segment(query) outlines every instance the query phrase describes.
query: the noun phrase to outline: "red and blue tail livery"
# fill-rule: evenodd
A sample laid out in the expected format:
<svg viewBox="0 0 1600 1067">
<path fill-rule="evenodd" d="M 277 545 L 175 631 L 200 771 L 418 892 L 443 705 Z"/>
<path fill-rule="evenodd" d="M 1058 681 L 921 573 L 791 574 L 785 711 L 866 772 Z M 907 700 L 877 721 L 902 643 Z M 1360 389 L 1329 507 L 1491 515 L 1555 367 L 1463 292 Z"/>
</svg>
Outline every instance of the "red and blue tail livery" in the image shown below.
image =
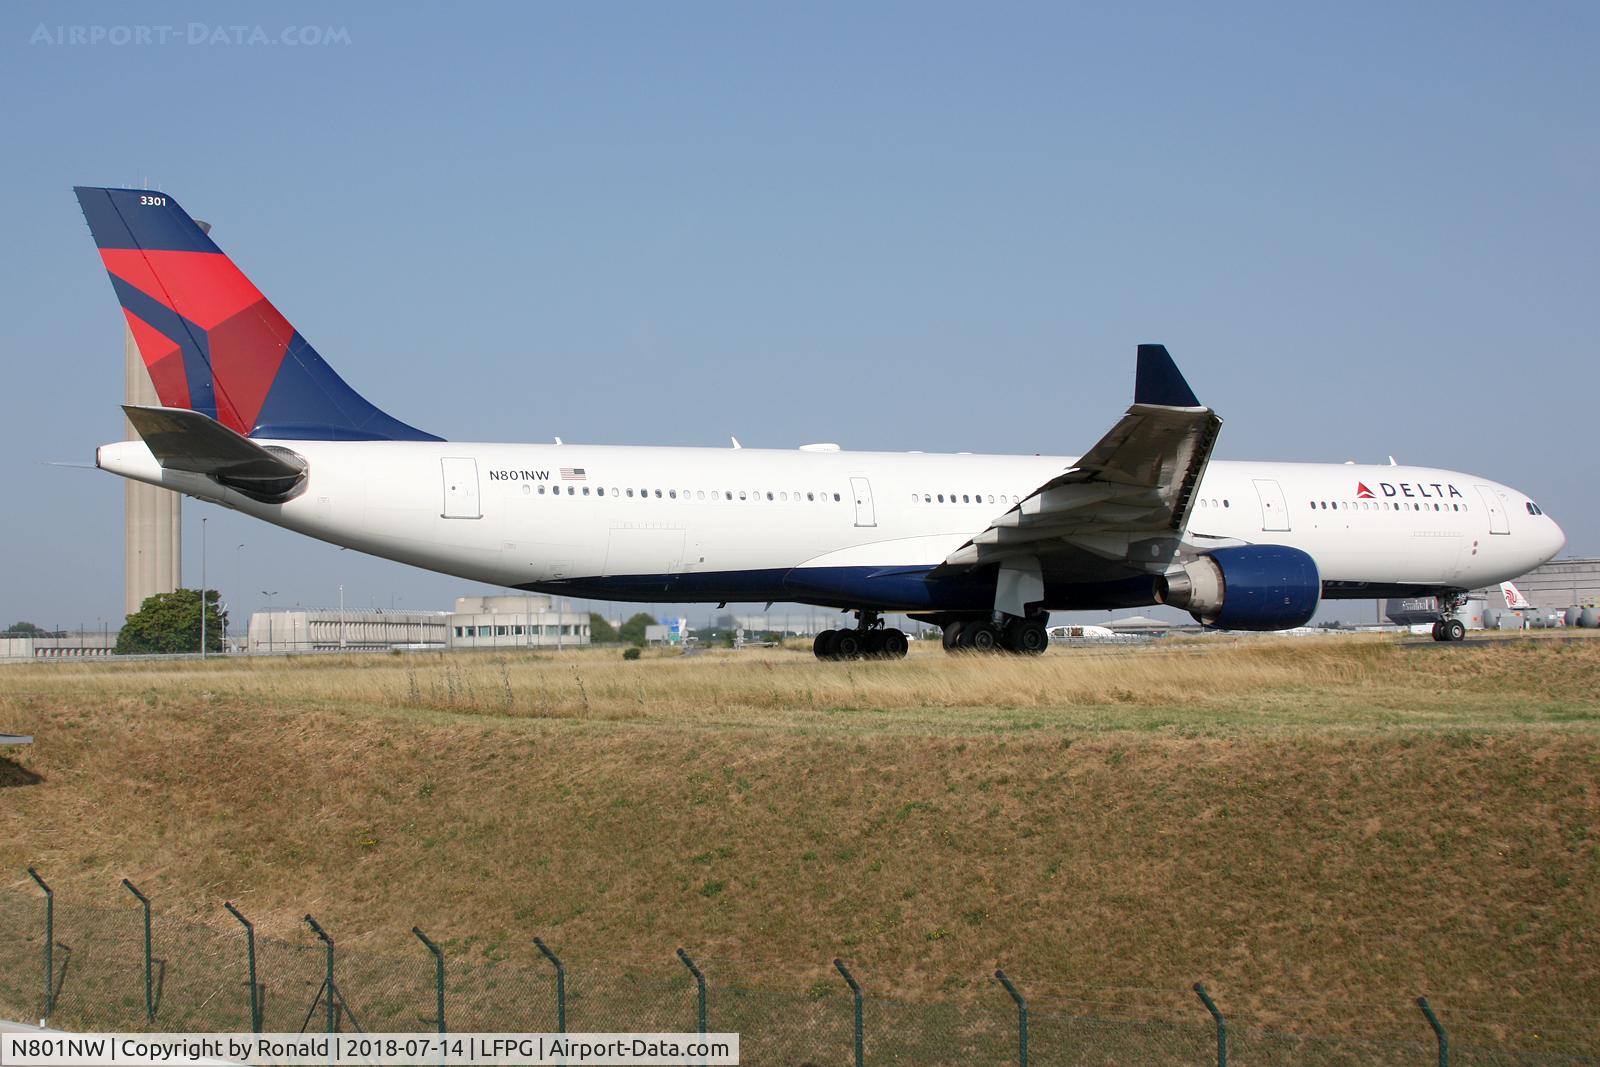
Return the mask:
<svg viewBox="0 0 1600 1067">
<path fill-rule="evenodd" d="M 288 440 L 440 440 L 384 413 L 351 388 L 263 295 L 173 198 L 160 191 L 76 186 L 75 192 L 162 405 L 198 411 L 243 436 Z"/>
</svg>

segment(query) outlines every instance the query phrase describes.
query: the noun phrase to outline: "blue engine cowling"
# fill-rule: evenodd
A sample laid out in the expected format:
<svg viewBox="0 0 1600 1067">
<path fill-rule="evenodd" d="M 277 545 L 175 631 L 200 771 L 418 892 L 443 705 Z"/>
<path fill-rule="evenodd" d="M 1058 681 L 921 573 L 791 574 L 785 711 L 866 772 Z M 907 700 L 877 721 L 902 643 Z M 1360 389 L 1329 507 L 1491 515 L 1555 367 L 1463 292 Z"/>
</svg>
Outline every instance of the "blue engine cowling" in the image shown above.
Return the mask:
<svg viewBox="0 0 1600 1067">
<path fill-rule="evenodd" d="M 1304 625 L 1313 617 L 1321 596 L 1321 579 L 1313 557 L 1300 550 L 1278 544 L 1217 549 L 1189 563 L 1181 570 L 1157 579 L 1155 593 L 1159 603 L 1187 610 L 1203 625 L 1236 630 L 1285 630 Z"/>
</svg>

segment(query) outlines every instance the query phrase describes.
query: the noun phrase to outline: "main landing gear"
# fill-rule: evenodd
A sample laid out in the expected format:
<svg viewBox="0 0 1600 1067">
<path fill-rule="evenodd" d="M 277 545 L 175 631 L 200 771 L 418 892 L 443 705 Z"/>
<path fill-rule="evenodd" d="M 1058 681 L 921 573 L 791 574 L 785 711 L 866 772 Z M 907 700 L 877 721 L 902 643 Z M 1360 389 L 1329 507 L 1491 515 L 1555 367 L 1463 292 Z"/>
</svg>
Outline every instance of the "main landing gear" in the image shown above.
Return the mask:
<svg viewBox="0 0 1600 1067">
<path fill-rule="evenodd" d="M 1458 642 L 1464 640 L 1467 631 L 1464 623 L 1455 617 L 1455 612 L 1467 603 L 1466 594 L 1454 594 L 1438 597 L 1444 617 L 1434 623 L 1431 631 L 1433 640 L 1440 642 Z"/>
<path fill-rule="evenodd" d="M 1041 613 L 1020 618 L 1013 616 L 1003 616 L 1000 621 L 990 618 L 954 619 L 943 623 L 943 646 L 946 651 L 997 652 L 1004 651 L 1027 655 L 1038 655 L 1045 651 L 1049 643 L 1047 628 L 1048 615 Z"/>
<path fill-rule="evenodd" d="M 897 659 L 907 656 L 909 644 L 905 633 L 896 628 L 886 628 L 877 610 L 864 609 L 855 613 L 859 625 L 854 629 L 826 630 L 818 634 L 814 640 L 813 651 L 817 658 L 823 660 L 846 660 L 863 658 L 884 659 Z"/>
</svg>

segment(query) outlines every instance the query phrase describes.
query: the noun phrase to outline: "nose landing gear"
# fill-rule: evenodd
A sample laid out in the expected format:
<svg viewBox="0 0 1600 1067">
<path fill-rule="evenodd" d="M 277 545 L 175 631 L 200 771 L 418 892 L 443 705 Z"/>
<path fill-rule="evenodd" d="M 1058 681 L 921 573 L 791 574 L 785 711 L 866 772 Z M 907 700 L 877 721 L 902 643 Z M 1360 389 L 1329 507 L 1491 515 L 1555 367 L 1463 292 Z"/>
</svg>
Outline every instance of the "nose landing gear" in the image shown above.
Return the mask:
<svg viewBox="0 0 1600 1067">
<path fill-rule="evenodd" d="M 1433 624 L 1431 633 L 1433 640 L 1440 642 L 1458 642 L 1464 640 L 1466 633 L 1466 628 L 1463 622 L 1454 615 L 1467 603 L 1467 596 L 1462 593 L 1441 596 L 1438 598 L 1443 615 L 1441 619 Z"/>
</svg>

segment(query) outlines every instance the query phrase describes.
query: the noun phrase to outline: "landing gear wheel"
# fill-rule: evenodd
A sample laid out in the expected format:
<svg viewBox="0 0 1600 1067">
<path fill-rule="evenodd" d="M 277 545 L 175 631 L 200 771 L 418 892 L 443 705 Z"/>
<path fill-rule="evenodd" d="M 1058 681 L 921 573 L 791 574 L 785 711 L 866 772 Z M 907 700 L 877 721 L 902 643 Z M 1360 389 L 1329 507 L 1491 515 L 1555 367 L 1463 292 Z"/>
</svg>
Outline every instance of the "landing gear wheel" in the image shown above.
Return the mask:
<svg viewBox="0 0 1600 1067">
<path fill-rule="evenodd" d="M 1432 639 L 1437 642 L 1441 642 L 1446 640 L 1443 631 L 1444 623 L 1441 621 L 1436 621 L 1432 626 L 1431 633 Z"/>
<path fill-rule="evenodd" d="M 963 625 L 959 641 L 959 647 L 985 653 L 996 651 L 1000 644 L 1000 635 L 998 629 L 991 622 L 976 622 Z"/>
<path fill-rule="evenodd" d="M 1458 642 L 1464 640 L 1466 633 L 1466 629 L 1463 623 L 1457 619 L 1445 620 L 1441 625 L 1444 641 Z"/>
<path fill-rule="evenodd" d="M 819 632 L 814 639 L 813 646 L 813 652 L 817 659 L 824 660 L 833 658 L 833 654 L 829 646 L 839 631 L 829 629 Z"/>
<path fill-rule="evenodd" d="M 861 647 L 863 655 L 869 658 L 877 658 L 882 655 L 884 648 L 884 639 L 886 631 L 882 630 L 870 630 L 861 635 Z"/>
<path fill-rule="evenodd" d="M 887 629 L 882 632 L 880 655 L 887 659 L 898 659 L 903 658 L 908 654 L 909 643 L 905 634 L 898 629 Z"/>
<path fill-rule="evenodd" d="M 942 645 L 946 652 L 952 651 L 959 647 L 959 637 L 964 623 L 960 620 L 956 620 L 943 625 L 942 638 Z"/>
<path fill-rule="evenodd" d="M 853 630 L 841 630 L 836 632 L 836 638 L 833 644 L 834 653 L 833 658 L 843 660 L 856 659 L 862 652 L 861 640 L 857 632 Z"/>
<path fill-rule="evenodd" d="M 1012 623 L 1006 634 L 1006 647 L 1016 653 L 1028 655 L 1040 655 L 1047 649 L 1049 642 L 1048 633 L 1044 624 L 1036 619 L 1021 619 Z"/>
</svg>

